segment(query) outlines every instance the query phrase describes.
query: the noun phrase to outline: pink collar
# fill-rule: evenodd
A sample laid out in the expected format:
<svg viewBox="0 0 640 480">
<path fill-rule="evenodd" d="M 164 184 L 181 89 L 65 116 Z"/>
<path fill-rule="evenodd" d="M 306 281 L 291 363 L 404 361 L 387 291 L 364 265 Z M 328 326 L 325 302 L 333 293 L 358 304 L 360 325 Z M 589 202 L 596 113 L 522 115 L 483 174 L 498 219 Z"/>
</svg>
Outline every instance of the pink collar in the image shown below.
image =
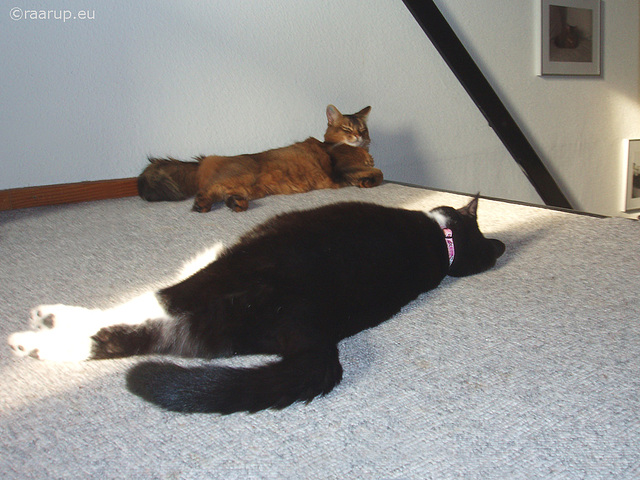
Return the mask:
<svg viewBox="0 0 640 480">
<path fill-rule="evenodd" d="M 447 246 L 449 257 L 449 265 L 452 265 L 455 255 L 455 249 L 452 230 L 448 228 L 442 228 Z"/>
</svg>

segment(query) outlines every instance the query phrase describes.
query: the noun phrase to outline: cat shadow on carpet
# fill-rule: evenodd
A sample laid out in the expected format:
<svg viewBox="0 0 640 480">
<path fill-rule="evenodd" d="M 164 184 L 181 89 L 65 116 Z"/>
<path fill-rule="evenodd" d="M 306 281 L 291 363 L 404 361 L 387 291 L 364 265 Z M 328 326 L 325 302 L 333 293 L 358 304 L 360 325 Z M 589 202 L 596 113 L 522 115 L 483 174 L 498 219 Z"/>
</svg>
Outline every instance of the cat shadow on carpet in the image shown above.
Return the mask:
<svg viewBox="0 0 640 480">
<path fill-rule="evenodd" d="M 353 388 L 366 377 L 366 373 L 370 371 L 376 360 L 379 355 L 372 343 L 370 339 L 371 331 L 363 331 L 353 337 L 343 340 L 340 344 L 340 359 L 347 367 L 343 375 L 343 379 L 342 384 L 343 388 Z"/>
</svg>

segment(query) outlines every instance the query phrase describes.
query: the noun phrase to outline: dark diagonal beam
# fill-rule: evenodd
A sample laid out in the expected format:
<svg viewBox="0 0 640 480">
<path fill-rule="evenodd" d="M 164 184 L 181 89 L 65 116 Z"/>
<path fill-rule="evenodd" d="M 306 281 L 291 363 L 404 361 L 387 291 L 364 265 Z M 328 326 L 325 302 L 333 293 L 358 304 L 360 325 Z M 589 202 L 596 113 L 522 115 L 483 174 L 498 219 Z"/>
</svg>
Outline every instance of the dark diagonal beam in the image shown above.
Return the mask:
<svg viewBox="0 0 640 480">
<path fill-rule="evenodd" d="M 528 140 L 444 17 L 432 0 L 403 0 L 406 5 L 426 34 L 487 120 L 490 125 L 524 173 L 546 205 L 572 209 L 571 205 Z"/>
</svg>

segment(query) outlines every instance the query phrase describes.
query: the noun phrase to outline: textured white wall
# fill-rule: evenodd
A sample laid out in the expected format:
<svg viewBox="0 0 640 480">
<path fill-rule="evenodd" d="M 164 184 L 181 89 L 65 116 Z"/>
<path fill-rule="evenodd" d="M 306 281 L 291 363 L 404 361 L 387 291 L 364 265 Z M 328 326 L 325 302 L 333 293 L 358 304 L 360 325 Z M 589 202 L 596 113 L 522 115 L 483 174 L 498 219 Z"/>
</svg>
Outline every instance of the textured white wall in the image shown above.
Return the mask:
<svg viewBox="0 0 640 480">
<path fill-rule="evenodd" d="M 349 113 L 371 104 L 372 153 L 388 179 L 434 187 L 539 203 L 540 199 L 400 0 L 301 0 L 219 1 L 90 2 L 74 0 L 65 3 L 64 10 L 88 10 L 92 20 L 14 19 L 11 5 L 0 9 L 0 189 L 136 176 L 145 165 L 147 155 L 170 155 L 185 158 L 202 153 L 228 154 L 264 150 L 313 136 L 321 136 L 325 127 L 324 107 L 331 102 Z M 637 0 L 604 1 L 604 76 L 596 79 L 535 77 L 533 11 L 538 2 L 435 0 L 577 208 L 614 215 L 619 209 L 622 187 L 622 139 L 640 137 L 640 114 L 638 106 L 639 54 L 639 8 Z M 51 1 L 28 7 L 40 10 L 61 9 Z"/>
<path fill-rule="evenodd" d="M 528 2 L 530 13 L 521 3 L 502 0 L 484 0 L 473 15 L 463 0 L 436 1 L 500 95 L 574 205 L 582 210 L 613 215 L 620 213 L 625 184 L 624 139 L 640 138 L 639 71 L 639 3 L 635 0 L 603 1 L 603 75 L 597 78 L 575 77 L 537 77 L 531 74 L 534 45 L 531 41 L 533 15 L 539 4 L 537 0 Z M 493 15 L 480 15 L 481 9 Z"/>
</svg>

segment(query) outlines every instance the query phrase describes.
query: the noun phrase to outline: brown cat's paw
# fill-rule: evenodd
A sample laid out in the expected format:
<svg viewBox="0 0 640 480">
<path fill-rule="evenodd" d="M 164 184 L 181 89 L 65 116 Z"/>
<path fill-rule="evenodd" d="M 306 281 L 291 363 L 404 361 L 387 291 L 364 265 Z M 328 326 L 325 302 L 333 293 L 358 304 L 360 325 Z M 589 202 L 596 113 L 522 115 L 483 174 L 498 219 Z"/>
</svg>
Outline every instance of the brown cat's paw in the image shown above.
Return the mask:
<svg viewBox="0 0 640 480">
<path fill-rule="evenodd" d="M 200 196 L 196 196 L 192 209 L 192 211 L 201 213 L 205 213 L 210 211 L 211 209 L 211 204 Z"/>
<path fill-rule="evenodd" d="M 225 202 L 227 206 L 231 209 L 236 212 L 242 212 L 248 210 L 248 200 L 244 197 L 237 195 L 232 195 L 227 198 Z"/>
<path fill-rule="evenodd" d="M 377 184 L 375 179 L 371 177 L 366 177 L 359 179 L 359 183 L 358 186 L 361 188 L 371 188 L 376 186 Z"/>
</svg>

